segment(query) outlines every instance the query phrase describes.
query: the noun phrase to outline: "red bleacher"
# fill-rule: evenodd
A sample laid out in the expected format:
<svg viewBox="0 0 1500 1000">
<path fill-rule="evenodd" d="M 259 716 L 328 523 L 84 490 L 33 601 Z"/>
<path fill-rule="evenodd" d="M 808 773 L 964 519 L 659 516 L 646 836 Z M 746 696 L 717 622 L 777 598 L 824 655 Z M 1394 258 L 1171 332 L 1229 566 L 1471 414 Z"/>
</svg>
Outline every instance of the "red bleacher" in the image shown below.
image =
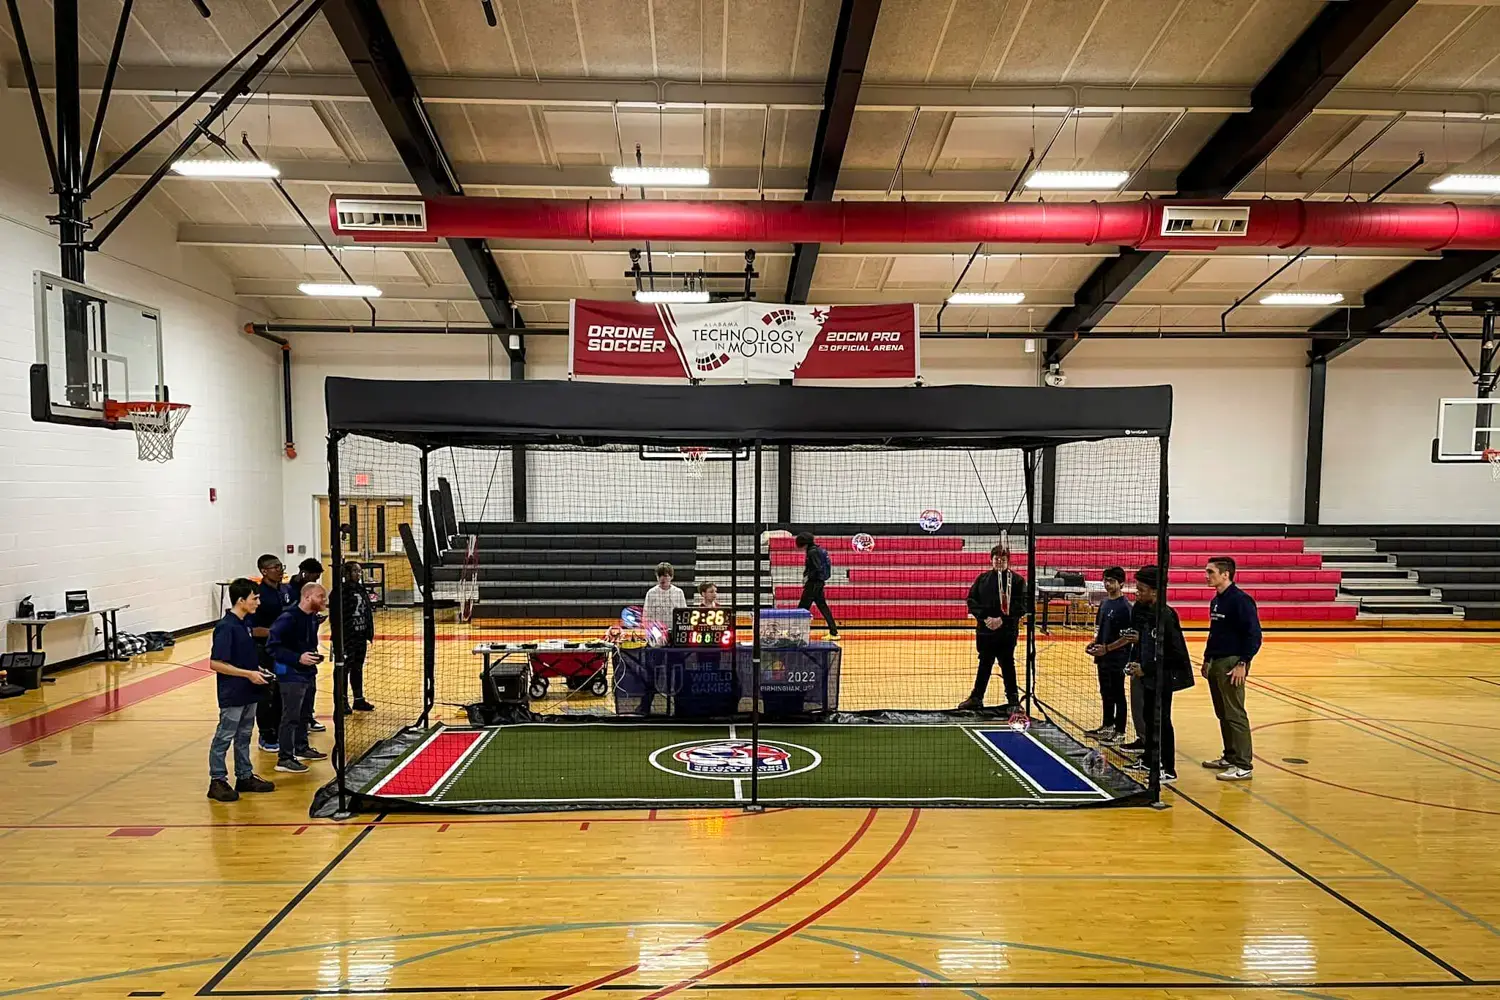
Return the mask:
<svg viewBox="0 0 1500 1000">
<path fill-rule="evenodd" d="M 841 620 L 862 621 L 932 620 L 957 622 L 966 618 L 965 596 L 974 576 L 990 565 L 986 546 L 977 543 L 967 550 L 960 535 L 879 537 L 872 551 L 854 551 L 850 537 L 822 537 L 836 572 L 825 593 Z M 1203 564 L 1210 555 L 1228 555 L 1238 564 L 1237 582 L 1258 603 L 1263 623 L 1354 620 L 1358 605 L 1336 602 L 1341 573 L 1323 568 L 1320 554 L 1304 552 L 1302 540 L 1294 538 L 1187 538 L 1172 538 L 1168 598 L 1186 623 L 1206 623 L 1213 591 L 1204 583 Z M 1129 571 L 1155 557 L 1156 539 L 1148 537 L 1042 536 L 1036 542 L 1036 561 L 1045 576 L 1060 572 L 1079 573 L 1096 582 L 1106 565 L 1122 565 Z M 772 566 L 800 566 L 804 558 L 789 537 L 771 540 Z M 801 586 L 785 583 L 774 588 L 777 604 L 790 605 L 798 599 Z M 1018 547 L 1011 564 L 1031 576 L 1025 549 Z"/>
</svg>

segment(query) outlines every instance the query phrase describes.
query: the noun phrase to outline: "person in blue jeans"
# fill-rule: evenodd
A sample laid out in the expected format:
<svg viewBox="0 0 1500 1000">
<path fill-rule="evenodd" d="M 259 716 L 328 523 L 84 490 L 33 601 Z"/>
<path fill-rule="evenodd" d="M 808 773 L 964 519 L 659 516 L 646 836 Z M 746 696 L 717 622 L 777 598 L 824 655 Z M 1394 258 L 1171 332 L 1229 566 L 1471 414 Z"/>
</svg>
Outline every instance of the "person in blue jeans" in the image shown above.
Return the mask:
<svg viewBox="0 0 1500 1000">
<path fill-rule="evenodd" d="M 321 584 L 309 583 L 302 586 L 300 601 L 282 614 L 270 628 L 267 644 L 282 695 L 282 712 L 278 743 L 280 748 L 276 768 L 278 772 L 301 773 L 309 770 L 304 761 L 326 760 L 327 754 L 310 747 L 304 706 L 313 689 L 319 663 L 324 659 L 319 650 L 320 613 L 326 608 L 327 592 Z"/>
<path fill-rule="evenodd" d="M 257 646 L 251 632 L 252 617 L 260 603 L 257 585 L 249 579 L 239 578 L 230 583 L 227 594 L 233 604 L 214 628 L 209 665 L 216 675 L 219 721 L 211 743 L 209 758 L 210 783 L 207 796 L 216 801 L 235 802 L 241 793 L 258 793 L 274 791 L 274 784 L 253 774 L 250 747 L 262 691 L 269 681 L 260 668 Z M 234 753 L 236 784 L 230 787 L 225 757 L 232 744 Z"/>
</svg>

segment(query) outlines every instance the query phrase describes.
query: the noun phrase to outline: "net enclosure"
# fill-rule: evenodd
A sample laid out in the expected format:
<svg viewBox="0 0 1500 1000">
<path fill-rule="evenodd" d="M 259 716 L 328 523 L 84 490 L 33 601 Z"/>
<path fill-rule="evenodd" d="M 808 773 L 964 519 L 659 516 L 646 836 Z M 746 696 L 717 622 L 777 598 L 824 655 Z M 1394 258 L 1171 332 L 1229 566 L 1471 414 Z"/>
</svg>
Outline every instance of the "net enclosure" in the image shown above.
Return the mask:
<svg viewBox="0 0 1500 1000">
<path fill-rule="evenodd" d="M 1155 801 L 1172 748 L 1133 756 L 1128 749 L 1163 727 L 1158 665 L 1163 601 L 1140 601 L 1136 572 L 1155 564 L 1165 604 L 1188 599 L 1200 555 L 1172 547 L 1166 521 L 1171 387 L 1073 389 L 961 386 L 880 388 L 558 382 L 388 381 L 327 379 L 335 776 L 314 801 L 315 814 L 420 806 L 479 811 L 815 805 L 1081 806 Z"/>
</svg>

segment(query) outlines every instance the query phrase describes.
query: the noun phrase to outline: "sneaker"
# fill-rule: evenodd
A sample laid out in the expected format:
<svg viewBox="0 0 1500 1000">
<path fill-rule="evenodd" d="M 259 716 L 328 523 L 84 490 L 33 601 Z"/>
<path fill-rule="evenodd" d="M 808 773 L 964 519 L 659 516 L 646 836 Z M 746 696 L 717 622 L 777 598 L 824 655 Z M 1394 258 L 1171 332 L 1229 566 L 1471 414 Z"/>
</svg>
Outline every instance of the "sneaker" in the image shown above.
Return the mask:
<svg viewBox="0 0 1500 1000">
<path fill-rule="evenodd" d="M 236 792 L 253 793 L 266 793 L 274 791 L 276 785 L 272 782 L 253 774 L 247 777 L 238 779 L 235 786 Z"/>
<path fill-rule="evenodd" d="M 1219 771 L 1227 771 L 1235 768 L 1228 760 L 1221 757 L 1213 760 L 1202 761 L 1202 767 L 1207 769 Z"/>
<path fill-rule="evenodd" d="M 328 759 L 328 754 L 310 747 L 296 752 L 295 757 L 301 761 L 319 761 Z"/>
<path fill-rule="evenodd" d="M 288 760 L 284 759 L 280 759 L 275 766 L 275 770 L 279 772 L 296 773 L 304 773 L 310 769 L 306 765 L 294 759 Z"/>
<path fill-rule="evenodd" d="M 1090 739 L 1102 739 L 1114 733 L 1113 728 L 1108 726 L 1102 726 L 1095 729 L 1089 730 L 1083 734 Z"/>
<path fill-rule="evenodd" d="M 960 703 L 955 709 L 959 711 L 977 711 L 983 709 L 983 703 L 981 699 L 970 696 Z"/>
<path fill-rule="evenodd" d="M 1170 784 L 1175 783 L 1178 779 L 1178 775 L 1174 772 L 1163 772 L 1160 779 L 1163 784 Z"/>
<path fill-rule="evenodd" d="M 1124 733 L 1113 729 L 1108 729 L 1100 738 L 1100 742 L 1108 746 L 1118 746 L 1124 739 Z"/>
<path fill-rule="evenodd" d="M 1253 778 L 1253 770 L 1251 769 L 1232 766 L 1218 773 L 1217 779 L 1221 781 L 1236 781 L 1249 780 Z"/>
<path fill-rule="evenodd" d="M 1129 753 L 1136 753 L 1143 752 L 1145 748 L 1144 741 L 1137 739 L 1126 743 L 1120 744 L 1116 749 L 1122 752 Z"/>
<path fill-rule="evenodd" d="M 375 706 L 363 698 L 354 700 L 353 709 L 360 712 L 371 712 L 375 710 Z"/>
<path fill-rule="evenodd" d="M 1145 774 L 1149 773 L 1149 768 L 1143 763 L 1139 761 L 1131 761 L 1121 766 L 1123 771 L 1134 774 Z"/>
<path fill-rule="evenodd" d="M 323 732 L 327 729 L 326 725 L 315 719 L 309 722 L 307 727 L 310 732 Z"/>
<path fill-rule="evenodd" d="M 207 797 L 213 800 L 221 802 L 230 802 L 237 801 L 239 797 L 238 793 L 229 785 L 226 779 L 212 779 L 207 792 Z"/>
<path fill-rule="evenodd" d="M 827 635 L 827 640 L 833 642 L 837 642 L 841 641 L 841 635 L 836 631 L 830 631 Z"/>
<path fill-rule="evenodd" d="M 263 740 L 257 745 L 262 752 L 279 754 L 279 743 L 273 742 L 269 743 Z"/>
</svg>

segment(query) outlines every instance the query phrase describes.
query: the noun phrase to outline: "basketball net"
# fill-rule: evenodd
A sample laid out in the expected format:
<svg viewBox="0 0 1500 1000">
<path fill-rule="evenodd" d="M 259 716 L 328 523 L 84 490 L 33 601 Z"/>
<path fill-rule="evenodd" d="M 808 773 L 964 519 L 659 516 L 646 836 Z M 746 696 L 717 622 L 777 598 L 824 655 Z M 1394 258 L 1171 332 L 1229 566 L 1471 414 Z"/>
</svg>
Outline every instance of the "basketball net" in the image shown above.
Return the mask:
<svg viewBox="0 0 1500 1000">
<path fill-rule="evenodd" d="M 121 402 L 106 399 L 104 408 L 106 419 L 131 425 L 136 432 L 139 460 L 165 462 L 172 459 L 175 436 L 190 409 L 188 404 L 155 401 Z"/>
<path fill-rule="evenodd" d="M 685 447 L 679 449 L 686 466 L 687 474 L 692 478 L 701 478 L 706 467 L 708 449 L 699 447 Z"/>
<path fill-rule="evenodd" d="M 1493 479 L 1500 482 L 1500 449 L 1490 448 L 1486 448 L 1481 455 L 1490 465 Z"/>
</svg>

